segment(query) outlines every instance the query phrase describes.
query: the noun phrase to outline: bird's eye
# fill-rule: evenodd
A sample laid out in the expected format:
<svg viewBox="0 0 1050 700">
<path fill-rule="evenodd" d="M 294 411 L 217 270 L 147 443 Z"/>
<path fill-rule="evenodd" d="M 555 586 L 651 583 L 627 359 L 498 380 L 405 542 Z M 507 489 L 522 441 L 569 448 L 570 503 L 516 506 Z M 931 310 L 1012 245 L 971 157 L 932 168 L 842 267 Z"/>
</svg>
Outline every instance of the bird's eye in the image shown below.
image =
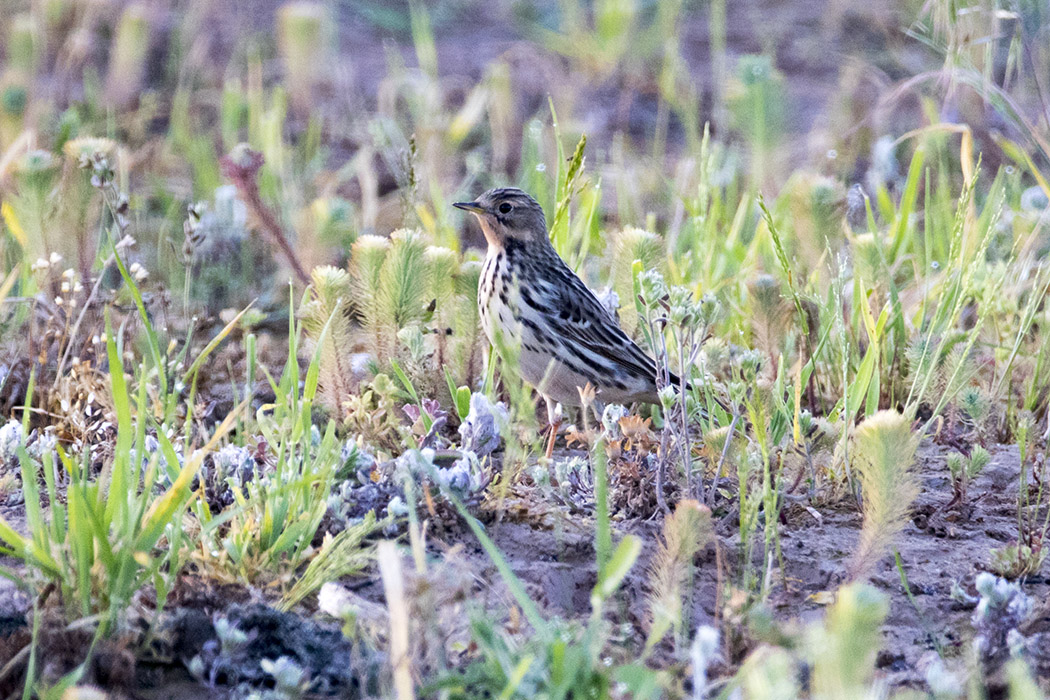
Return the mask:
<svg viewBox="0 0 1050 700">
<path fill-rule="evenodd" d="M 512 208 L 511 204 L 504 202 L 498 207 L 498 211 L 503 214 L 508 214 L 511 212 Z"/>
</svg>

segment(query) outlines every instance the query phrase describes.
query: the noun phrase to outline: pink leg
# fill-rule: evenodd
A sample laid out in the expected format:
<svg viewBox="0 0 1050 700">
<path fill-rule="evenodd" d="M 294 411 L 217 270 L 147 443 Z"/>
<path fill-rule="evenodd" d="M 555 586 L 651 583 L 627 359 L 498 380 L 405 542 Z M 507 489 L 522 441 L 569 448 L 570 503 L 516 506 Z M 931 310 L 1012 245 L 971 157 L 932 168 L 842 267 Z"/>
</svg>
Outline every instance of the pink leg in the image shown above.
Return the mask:
<svg viewBox="0 0 1050 700">
<path fill-rule="evenodd" d="M 551 459 L 555 443 L 562 421 L 562 415 L 561 406 L 550 399 L 545 397 L 548 415 L 549 431 L 545 454 L 546 459 Z"/>
</svg>

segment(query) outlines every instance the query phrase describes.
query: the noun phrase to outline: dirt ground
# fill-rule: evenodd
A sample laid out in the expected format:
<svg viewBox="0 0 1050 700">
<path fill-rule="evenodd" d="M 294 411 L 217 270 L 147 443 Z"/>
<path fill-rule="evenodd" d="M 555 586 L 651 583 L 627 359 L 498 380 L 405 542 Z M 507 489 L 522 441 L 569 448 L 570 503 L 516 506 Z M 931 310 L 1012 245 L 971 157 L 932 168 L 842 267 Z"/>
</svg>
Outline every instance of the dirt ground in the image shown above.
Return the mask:
<svg viewBox="0 0 1050 700">
<path fill-rule="evenodd" d="M 883 629 L 883 648 L 876 661 L 885 681 L 892 686 L 922 686 L 926 668 L 940 653 L 947 661 L 965 662 L 973 635 L 973 605 L 951 596 L 955 584 L 972 597 L 975 574 L 989 568 L 991 550 L 1009 543 L 1016 535 L 1019 458 L 1016 446 L 991 447 L 992 460 L 969 489 L 968 506 L 947 508 L 952 492 L 942 448 L 926 440 L 918 454 L 923 486 L 910 523 L 896 541 L 913 600 L 908 597 L 892 557 L 880 562 L 869 580 L 890 598 L 890 612 Z M 546 615 L 585 619 L 590 611 L 590 592 L 596 581 L 593 545 L 593 520 L 590 513 L 570 513 L 562 506 L 538 504 L 531 510 L 507 509 L 502 520 L 490 520 L 486 529 Z M 823 618 L 827 595 L 844 581 L 862 521 L 855 503 L 847 502 L 812 510 L 790 507 L 780 528 L 785 569 L 774 572 L 768 605 L 777 623 L 788 629 Z M 509 611 L 511 600 L 495 567 L 468 529 L 454 525 L 429 536 L 429 548 L 444 585 L 460 585 L 472 603 Z M 719 530 L 716 544 L 699 553 L 693 581 L 692 624 L 723 626 L 725 581 L 738 580 L 735 525 L 729 517 Z M 635 632 L 625 645 L 630 649 L 644 639 L 646 568 L 659 534 L 659 522 L 630 520 L 615 522 L 616 533 L 634 533 L 644 540 L 642 554 L 610 609 L 611 618 L 626 622 Z M 189 653 L 175 654 L 164 664 L 140 665 L 135 691 L 154 698 L 198 697 L 205 689 L 190 679 L 184 667 Z M 175 597 L 191 611 L 215 611 L 265 598 L 259 592 L 198 581 Z M 0 635 L 4 642 L 24 633 L 31 600 L 5 579 L 0 582 Z M 382 604 L 382 587 L 374 570 L 369 578 L 344 581 L 365 600 Z M 1050 584 L 1044 574 L 1025 580 L 1023 589 L 1036 602 L 1050 598 Z M 21 506 L 0 507 L 0 514 L 19 529 L 26 527 Z M 741 658 L 724 658 L 718 670 L 727 674 L 740 660 L 747 647 L 737 650 Z M 1043 609 L 1034 629 L 1050 629 L 1050 610 Z M 176 602 L 164 615 L 171 620 L 186 614 Z M 17 569 L 14 560 L 4 557 L 0 565 Z M 9 656 L 19 649 L 0 643 Z M 726 561 L 726 569 L 719 573 L 718 560 Z"/>
<path fill-rule="evenodd" d="M 892 556 L 879 563 L 870 581 L 890 598 L 890 612 L 883 629 L 884 647 L 877 660 L 885 680 L 893 686 L 922 684 L 926 668 L 940 649 L 946 659 L 965 659 L 973 633 L 970 621 L 974 606 L 952 599 L 953 584 L 974 596 L 974 575 L 989 568 L 991 550 L 1016 539 L 1019 456 L 1016 446 L 1000 445 L 990 448 L 992 460 L 969 489 L 968 508 L 947 507 L 953 493 L 942 448 L 927 440 L 918 452 L 923 490 L 915 504 L 912 521 L 896 540 L 914 605 L 907 594 Z M 847 579 L 847 566 L 858 539 L 861 517 L 856 504 L 846 502 L 811 513 L 803 508 L 788 508 L 788 522 L 780 526 L 785 570 L 775 572 L 769 606 L 780 622 L 820 620 L 824 613 L 824 596 Z M 591 522 L 572 524 L 571 516 L 558 534 L 513 522 L 493 523 L 490 532 L 516 573 L 530 585 L 530 593 L 552 613 L 587 615 L 590 592 L 596 580 Z M 644 538 L 643 554 L 625 585 L 624 610 L 629 620 L 643 630 L 646 567 L 660 529 L 658 522 L 618 522 L 618 532 L 632 532 Z M 699 556 L 693 591 L 693 625 L 718 623 L 719 579 L 713 546 Z M 467 558 L 480 581 L 499 580 L 493 565 L 467 536 Z M 1046 574 L 1029 577 L 1023 589 L 1035 601 L 1047 600 L 1050 590 Z M 720 528 L 719 545 L 733 561 L 736 544 L 735 521 Z"/>
</svg>

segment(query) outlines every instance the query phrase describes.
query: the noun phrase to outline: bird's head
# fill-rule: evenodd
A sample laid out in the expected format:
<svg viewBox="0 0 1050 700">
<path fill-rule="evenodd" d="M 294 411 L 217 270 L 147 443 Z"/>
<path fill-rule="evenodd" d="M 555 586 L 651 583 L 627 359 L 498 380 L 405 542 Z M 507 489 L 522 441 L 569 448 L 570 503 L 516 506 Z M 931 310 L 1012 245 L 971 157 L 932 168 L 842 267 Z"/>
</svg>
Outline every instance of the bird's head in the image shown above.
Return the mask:
<svg viewBox="0 0 1050 700">
<path fill-rule="evenodd" d="M 535 199 L 522 190 L 515 188 L 496 188 L 487 191 L 472 202 L 456 202 L 453 206 L 473 213 L 478 219 L 489 246 L 503 247 L 508 238 L 524 244 L 535 243 L 545 243 L 549 241 L 547 227 L 543 210 Z"/>
</svg>

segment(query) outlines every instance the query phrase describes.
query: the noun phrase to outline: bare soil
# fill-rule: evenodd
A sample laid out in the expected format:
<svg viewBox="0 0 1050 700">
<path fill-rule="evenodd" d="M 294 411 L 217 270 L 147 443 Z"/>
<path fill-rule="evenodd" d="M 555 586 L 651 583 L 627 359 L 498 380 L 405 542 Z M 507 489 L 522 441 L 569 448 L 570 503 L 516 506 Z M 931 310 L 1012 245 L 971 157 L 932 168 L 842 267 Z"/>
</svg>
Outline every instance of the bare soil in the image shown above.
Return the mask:
<svg viewBox="0 0 1050 700">
<path fill-rule="evenodd" d="M 992 461 L 971 485 L 966 503 L 950 504 L 952 493 L 943 447 L 926 440 L 917 455 L 924 489 L 915 504 L 912 520 L 895 542 L 907 581 L 907 591 L 892 556 L 879 563 L 869 581 L 890 599 L 889 615 L 883 627 L 884 644 L 878 658 L 879 672 L 891 686 L 921 686 L 926 668 L 937 656 L 965 663 L 973 635 L 973 605 L 951 595 L 955 585 L 973 597 L 975 574 L 989 568 L 992 550 L 1016 539 L 1019 456 L 1015 446 L 992 446 Z M 544 614 L 585 620 L 590 612 L 590 592 L 596 582 L 592 513 L 543 502 L 509 506 L 496 521 L 489 516 L 487 530 Z M 858 507 L 851 498 L 837 504 L 810 509 L 800 505 L 788 507 L 779 527 L 784 567 L 774 571 L 768 606 L 776 623 L 788 630 L 822 618 L 830 593 L 844 582 L 862 522 Z M 176 650 L 163 662 L 142 663 L 129 690 L 156 698 L 185 698 L 205 691 L 189 678 L 184 666 L 211 632 L 204 630 L 213 613 L 229 613 L 267 597 L 238 586 L 221 586 L 193 578 L 181 583 L 164 618 L 171 620 L 192 619 L 192 633 L 174 635 Z M 756 641 L 751 631 L 726 629 L 728 582 L 739 581 L 740 570 L 735 520 L 730 512 L 718 529 L 717 543 L 698 554 L 692 589 L 692 627 L 710 623 L 729 633 L 726 656 L 717 670 L 728 674 Z M 468 603 L 488 608 L 498 616 L 508 615 L 513 602 L 495 567 L 468 529 L 452 522 L 428 536 L 429 551 L 447 570 L 440 575 L 445 586 L 462 577 Z M 659 536 L 659 518 L 615 521 L 616 533 L 635 533 L 646 542 L 641 555 L 608 614 L 634 631 L 624 638 L 622 654 L 638 648 L 646 631 L 646 587 L 648 562 Z M 5 580 L 0 583 L 0 635 L 0 668 L 26 643 L 31 599 Z M 365 600 L 384 602 L 377 571 L 368 578 L 345 581 Z M 1044 571 L 1022 583 L 1026 592 L 1037 604 L 1050 598 L 1050 588 Z M 310 602 L 293 617 L 272 620 L 263 627 L 281 629 L 310 619 Z M 1037 606 L 1037 619 L 1031 621 L 1028 632 L 1050 632 L 1050 608 Z M 19 529 L 25 529 L 24 507 L 3 506 L 1 515 Z M 330 634 L 333 624 L 323 622 L 309 634 Z M 18 563 L 5 556 L 0 564 L 18 570 Z M 450 605 L 450 614 L 462 616 L 460 607 Z M 1050 667 L 1038 667 L 1037 672 L 1050 675 Z"/>
<path fill-rule="evenodd" d="M 952 488 L 945 460 L 946 450 L 927 439 L 918 452 L 923 489 L 914 507 L 912 521 L 896 541 L 912 599 L 908 595 L 892 556 L 880 563 L 869 581 L 890 598 L 890 613 L 883 628 L 884 648 L 879 657 L 880 672 L 892 686 L 922 684 L 926 667 L 940 651 L 946 659 L 966 659 L 973 632 L 970 620 L 974 606 L 952 598 L 952 587 L 957 584 L 970 596 L 975 595 L 974 575 L 990 568 L 992 550 L 1017 539 L 1017 506 L 1020 465 L 1017 446 L 999 445 L 990 449 L 993 459 L 969 488 L 968 503 L 950 507 Z M 859 534 L 862 519 L 856 502 L 847 501 L 811 512 L 801 507 L 787 508 L 787 522 L 780 525 L 784 570 L 775 572 L 769 604 L 776 619 L 787 625 L 821 619 L 828 597 L 819 595 L 833 590 L 847 580 L 847 571 Z M 576 525 L 565 525 L 560 533 L 507 521 L 491 525 L 491 534 L 517 575 L 529 584 L 531 595 L 553 613 L 584 617 L 590 610 L 589 596 L 596 579 L 592 542 L 593 524 L 576 519 Z M 625 585 L 623 612 L 644 639 L 646 567 L 660 530 L 658 522 L 618 522 L 618 531 L 635 533 L 647 541 L 641 557 Z M 692 625 L 718 624 L 725 611 L 718 608 L 723 594 L 713 546 L 700 555 L 694 580 Z M 494 568 L 468 535 L 466 542 L 471 569 L 484 581 L 499 580 Z M 734 521 L 723 524 L 718 542 L 727 562 L 738 561 Z M 1036 601 L 1045 601 L 1050 594 L 1045 564 L 1042 572 L 1023 583 L 1026 593 Z M 721 576 L 739 576 L 738 566 L 732 565 Z M 1050 627 L 1050 610 L 1042 609 L 1044 627 Z"/>
</svg>

